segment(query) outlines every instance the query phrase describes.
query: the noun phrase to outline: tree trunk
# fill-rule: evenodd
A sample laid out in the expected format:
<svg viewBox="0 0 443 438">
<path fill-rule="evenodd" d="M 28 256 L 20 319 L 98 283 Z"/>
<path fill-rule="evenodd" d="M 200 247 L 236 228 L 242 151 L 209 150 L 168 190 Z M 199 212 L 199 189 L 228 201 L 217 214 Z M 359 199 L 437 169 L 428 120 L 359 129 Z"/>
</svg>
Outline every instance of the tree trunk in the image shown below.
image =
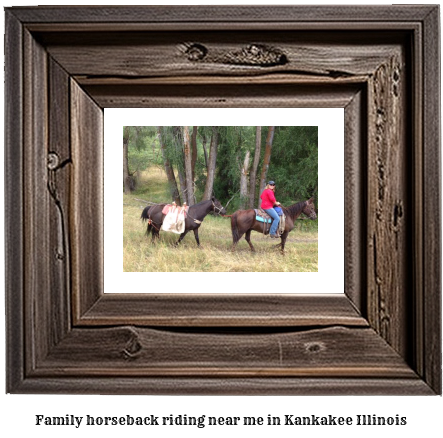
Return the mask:
<svg viewBox="0 0 443 438">
<path fill-rule="evenodd" d="M 207 177 L 204 194 L 203 196 L 203 200 L 209 200 L 212 196 L 214 180 L 215 174 L 216 160 L 218 144 L 218 127 L 214 126 L 212 129 L 212 133 L 210 151 L 208 170 Z"/>
<path fill-rule="evenodd" d="M 261 126 L 256 126 L 256 144 L 253 163 L 252 168 L 250 174 L 249 191 L 249 208 L 254 208 L 254 203 L 256 191 L 256 178 L 257 170 L 259 162 L 261 149 Z"/>
<path fill-rule="evenodd" d="M 189 206 L 194 205 L 194 192 L 193 188 L 192 167 L 192 157 L 191 142 L 189 132 L 189 127 L 184 125 L 183 130 L 184 151 L 185 163 L 186 183 L 188 204 Z"/>
<path fill-rule="evenodd" d="M 181 197 L 182 201 L 188 203 L 187 191 L 186 186 L 186 179 L 185 175 L 183 171 L 183 147 L 182 149 L 183 142 L 181 128 L 177 126 L 173 126 L 173 133 L 175 141 L 174 140 L 177 156 L 179 157 L 178 159 L 177 172 L 179 177 Z"/>
<path fill-rule="evenodd" d="M 202 143 L 204 154 L 205 163 L 206 171 L 208 170 L 208 156 L 206 146 L 207 142 L 207 138 L 205 133 L 203 133 L 202 135 L 201 133 L 202 139 Z"/>
<path fill-rule="evenodd" d="M 194 126 L 192 135 L 191 140 L 192 160 L 191 159 L 192 175 L 192 180 L 194 183 L 195 179 L 195 167 L 197 159 L 197 126 Z"/>
<path fill-rule="evenodd" d="M 267 172 L 268 170 L 271 157 L 272 146 L 274 134 L 275 127 L 271 126 L 268 130 L 268 132 L 265 151 L 264 160 L 261 173 L 260 181 L 260 185 L 259 196 L 260 196 L 264 189 L 266 185 Z M 260 198 L 258 198 L 258 206 L 260 206 Z"/>
<path fill-rule="evenodd" d="M 178 189 L 177 184 L 173 170 L 166 153 L 166 146 L 163 141 L 162 130 L 159 125 L 157 128 L 158 137 L 161 149 L 165 169 L 166 175 L 167 173 L 168 182 L 171 194 L 171 197 L 177 205 L 181 205 L 181 202 Z"/>
<path fill-rule="evenodd" d="M 127 194 L 131 193 L 132 190 L 131 177 L 129 174 L 128 153 L 129 139 L 129 127 L 124 126 L 123 131 L 123 181 L 124 193 Z"/>
<path fill-rule="evenodd" d="M 248 179 L 247 177 L 248 173 L 250 156 L 250 152 L 248 150 L 245 155 L 245 157 L 243 165 L 241 170 L 240 185 L 240 209 L 244 209 L 247 208 L 248 203 L 249 199 L 248 194 Z"/>
</svg>

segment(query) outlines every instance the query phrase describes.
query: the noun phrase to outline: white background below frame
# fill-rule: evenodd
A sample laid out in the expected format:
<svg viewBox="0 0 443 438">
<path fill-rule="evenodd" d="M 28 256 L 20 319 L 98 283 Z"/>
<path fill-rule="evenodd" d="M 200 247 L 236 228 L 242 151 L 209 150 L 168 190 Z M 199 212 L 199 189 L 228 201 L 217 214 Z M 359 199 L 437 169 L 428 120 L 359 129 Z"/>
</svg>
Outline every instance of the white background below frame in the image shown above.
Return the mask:
<svg viewBox="0 0 443 438">
<path fill-rule="evenodd" d="M 154 285 L 162 285 L 162 293 L 173 293 L 176 289 L 176 282 L 180 283 L 181 293 L 247 293 L 244 284 L 251 285 L 250 292 L 257 293 L 253 285 L 259 285 L 263 293 L 318 293 L 344 293 L 344 110 L 340 108 L 185 108 L 112 109 L 105 108 L 104 155 L 104 293 L 151 293 Z M 221 272 L 182 272 L 157 273 L 123 272 L 122 139 L 124 126 L 194 126 L 194 124 L 201 126 L 318 126 L 319 162 L 319 230 L 318 234 L 319 272 L 294 273 L 268 272 L 231 273 Z M 195 290 L 195 282 L 211 284 L 210 289 Z M 146 226 L 140 221 L 140 233 L 145 234 Z M 251 257 L 251 263 L 257 263 L 257 259 Z M 230 232 L 230 224 L 228 220 L 226 225 Z M 193 235 L 188 235 L 188 239 L 194 240 Z M 145 245 L 151 245 L 147 237 Z M 272 169 L 267 175 L 272 178 Z M 157 294 L 161 288 L 155 287 Z"/>
</svg>

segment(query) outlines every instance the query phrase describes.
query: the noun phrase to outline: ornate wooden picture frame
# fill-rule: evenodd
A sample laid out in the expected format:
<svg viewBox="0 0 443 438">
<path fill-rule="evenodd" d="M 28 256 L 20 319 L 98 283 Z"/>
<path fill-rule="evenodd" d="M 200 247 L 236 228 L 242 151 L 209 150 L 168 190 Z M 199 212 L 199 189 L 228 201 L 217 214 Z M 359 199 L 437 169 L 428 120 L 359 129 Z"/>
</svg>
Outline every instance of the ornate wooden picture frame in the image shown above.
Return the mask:
<svg viewBox="0 0 443 438">
<path fill-rule="evenodd" d="M 6 8 L 6 133 L 5 137 L 7 354 L 7 391 L 14 393 L 280 394 L 441 394 L 440 175 L 440 133 L 439 6 L 309 7 L 200 7 L 46 7 Z M 345 114 L 345 290 L 325 295 L 244 295 L 240 294 L 210 295 L 103 294 L 103 108 L 107 107 L 342 107 Z"/>
</svg>

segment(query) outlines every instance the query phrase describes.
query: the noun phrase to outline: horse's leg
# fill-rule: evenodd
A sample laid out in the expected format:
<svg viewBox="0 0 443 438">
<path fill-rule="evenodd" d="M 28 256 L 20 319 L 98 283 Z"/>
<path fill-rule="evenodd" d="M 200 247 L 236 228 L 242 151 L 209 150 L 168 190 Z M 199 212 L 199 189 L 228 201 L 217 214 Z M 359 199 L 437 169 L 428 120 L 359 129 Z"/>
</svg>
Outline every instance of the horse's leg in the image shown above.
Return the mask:
<svg viewBox="0 0 443 438">
<path fill-rule="evenodd" d="M 238 232 L 238 234 L 234 237 L 233 235 L 233 242 L 232 251 L 235 251 L 237 245 L 239 241 L 243 236 L 244 233 L 242 232 Z"/>
<path fill-rule="evenodd" d="M 280 244 L 281 248 L 281 252 L 284 256 L 284 249 L 286 240 L 289 233 L 290 232 L 286 231 L 281 235 L 281 242 Z"/>
<path fill-rule="evenodd" d="M 251 232 L 253 230 L 249 229 L 245 234 L 245 238 L 249 245 L 252 252 L 255 252 L 255 249 L 251 242 L 250 238 Z"/>
<path fill-rule="evenodd" d="M 196 242 L 197 242 L 198 247 L 200 247 L 200 245 L 198 233 L 198 228 L 197 228 L 193 230 Z"/>
<path fill-rule="evenodd" d="M 176 242 L 176 246 L 178 246 L 181 242 L 188 232 L 190 230 L 185 230 L 180 236 L 179 240 Z"/>
<path fill-rule="evenodd" d="M 231 228 L 233 240 L 233 244 L 231 250 L 231 251 L 235 251 L 238 242 L 241 238 L 243 234 L 238 228 L 237 217 L 238 213 L 234 213 L 231 218 Z"/>
<path fill-rule="evenodd" d="M 151 243 L 155 244 L 156 237 L 157 239 L 159 238 L 159 234 L 155 227 L 151 224 L 148 226 L 148 230 L 147 233 L 151 232 Z"/>
<path fill-rule="evenodd" d="M 155 237 L 158 243 L 160 240 L 160 230 L 156 230 L 155 235 Z"/>
</svg>

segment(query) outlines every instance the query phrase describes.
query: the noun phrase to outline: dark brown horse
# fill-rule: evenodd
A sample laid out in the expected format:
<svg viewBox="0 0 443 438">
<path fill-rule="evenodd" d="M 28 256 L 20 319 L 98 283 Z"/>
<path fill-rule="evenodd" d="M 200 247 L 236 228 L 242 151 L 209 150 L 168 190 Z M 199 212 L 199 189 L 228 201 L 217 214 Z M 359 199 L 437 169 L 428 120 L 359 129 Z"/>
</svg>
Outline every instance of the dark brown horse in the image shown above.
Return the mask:
<svg viewBox="0 0 443 438">
<path fill-rule="evenodd" d="M 245 233 L 245 238 L 250 247 L 251 251 L 256 251 L 250 240 L 251 231 L 255 231 L 263 233 L 265 223 L 256 220 L 256 212 L 251 208 L 250 210 L 240 210 L 235 212 L 231 218 L 231 228 L 233 239 L 233 245 L 232 250 L 234 251 L 238 242 Z M 282 207 L 284 213 L 286 217 L 284 232 L 281 235 L 281 241 L 279 245 L 282 253 L 284 252 L 285 242 L 290 231 L 294 228 L 294 224 L 297 218 L 303 213 L 311 219 L 316 219 L 315 207 L 312 197 L 309 200 L 297 203 L 289 207 Z M 269 235 L 269 229 L 264 233 Z"/>
<path fill-rule="evenodd" d="M 185 231 L 180 235 L 179 240 L 175 243 L 178 245 L 189 231 L 193 231 L 198 246 L 200 246 L 198 230 L 204 218 L 208 213 L 212 211 L 216 214 L 226 215 L 226 211 L 219 201 L 214 196 L 209 200 L 200 202 L 200 203 L 190 206 L 185 219 Z M 141 214 L 141 219 L 144 221 L 148 221 L 148 225 L 146 233 L 147 235 L 152 234 L 152 241 L 159 237 L 159 233 L 165 217 L 162 211 L 166 204 L 154 204 L 156 205 L 146 207 Z"/>
</svg>

